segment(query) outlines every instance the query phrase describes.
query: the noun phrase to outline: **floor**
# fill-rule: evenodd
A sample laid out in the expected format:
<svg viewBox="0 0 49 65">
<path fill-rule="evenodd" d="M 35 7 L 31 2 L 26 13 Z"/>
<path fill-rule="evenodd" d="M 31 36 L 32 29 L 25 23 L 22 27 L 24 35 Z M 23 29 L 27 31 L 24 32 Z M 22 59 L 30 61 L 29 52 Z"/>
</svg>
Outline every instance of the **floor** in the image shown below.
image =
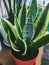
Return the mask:
<svg viewBox="0 0 49 65">
<path fill-rule="evenodd" d="M 0 63 L 2 63 L 4 65 L 15 65 L 15 61 L 14 63 L 11 52 L 9 48 L 4 45 L 2 45 L 3 47 L 3 49 L 0 53 Z M 42 48 L 41 46 L 39 54 L 37 58 L 37 62 L 36 60 L 37 64 L 35 65 L 40 65 L 40 61 L 42 53 Z"/>
<path fill-rule="evenodd" d="M 0 63 L 4 65 L 15 65 L 15 61 L 14 63 L 11 52 L 9 48 L 4 45 L 3 44 L 3 49 L 1 53 L 0 51 Z"/>
</svg>

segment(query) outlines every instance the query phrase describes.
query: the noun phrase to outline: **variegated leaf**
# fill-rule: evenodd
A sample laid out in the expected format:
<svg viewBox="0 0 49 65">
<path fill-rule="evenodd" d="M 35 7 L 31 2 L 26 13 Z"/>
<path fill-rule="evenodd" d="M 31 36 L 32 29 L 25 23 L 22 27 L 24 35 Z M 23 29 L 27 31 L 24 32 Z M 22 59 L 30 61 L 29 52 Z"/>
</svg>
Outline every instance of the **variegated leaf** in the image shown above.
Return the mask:
<svg viewBox="0 0 49 65">
<path fill-rule="evenodd" d="M 19 12 L 21 8 L 21 4 L 22 0 L 15 0 L 15 11 L 17 18 L 19 13 Z"/>
<path fill-rule="evenodd" d="M 8 21 L 5 19 L 1 19 L 2 27 L 3 27 L 6 34 L 7 34 L 9 30 L 10 32 L 11 36 L 10 34 L 12 40 L 14 41 L 17 36 L 18 36 L 16 31 L 12 24 Z"/>
<path fill-rule="evenodd" d="M 25 55 L 27 52 L 27 46 L 26 42 L 22 39 L 21 38 L 17 38 L 15 41 L 15 43 L 18 49 L 20 49 L 22 55 Z"/>
<path fill-rule="evenodd" d="M 19 17 L 18 18 L 21 28 L 23 29 L 24 26 L 26 21 L 26 6 L 25 1 L 19 13 Z"/>
<path fill-rule="evenodd" d="M 33 16 L 33 22 L 35 20 L 37 13 L 37 0 L 32 0 L 31 5 L 29 9 L 28 15 L 32 14 Z"/>
<path fill-rule="evenodd" d="M 15 26 L 17 33 L 17 34 L 21 39 L 22 37 L 22 30 L 18 20 L 15 14 L 15 19 L 14 20 Z"/>
<path fill-rule="evenodd" d="M 27 43 L 27 45 L 31 44 L 29 43 L 33 38 L 35 34 L 35 30 L 34 26 L 32 22 L 32 16 L 29 16 L 27 21 L 24 27 L 23 32 L 23 38 Z"/>
<path fill-rule="evenodd" d="M 28 48 L 29 51 L 32 51 L 39 48 L 44 45 L 48 43 L 49 43 L 49 34 L 48 34 L 44 36 L 37 40 L 38 41 L 30 42 L 33 43 L 29 45 Z"/>
<path fill-rule="evenodd" d="M 35 39 L 37 39 L 41 37 L 45 32 L 48 24 L 49 18 L 48 19 L 49 15 L 49 3 L 44 9 L 44 11 L 43 9 L 40 15 L 37 20 L 36 20 L 34 25 L 35 27 Z"/>
</svg>

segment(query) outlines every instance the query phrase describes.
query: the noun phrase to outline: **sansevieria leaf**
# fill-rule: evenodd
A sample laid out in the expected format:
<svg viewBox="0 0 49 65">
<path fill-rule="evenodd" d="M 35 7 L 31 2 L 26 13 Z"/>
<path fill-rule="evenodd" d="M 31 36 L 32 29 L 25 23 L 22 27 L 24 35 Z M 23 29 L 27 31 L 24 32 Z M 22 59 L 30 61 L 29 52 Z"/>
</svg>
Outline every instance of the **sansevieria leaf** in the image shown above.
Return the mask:
<svg viewBox="0 0 49 65">
<path fill-rule="evenodd" d="M 22 37 L 22 30 L 18 20 L 16 16 L 16 15 L 14 16 L 16 17 L 14 20 L 15 26 L 16 28 L 17 34 L 21 39 Z"/>
<path fill-rule="evenodd" d="M 32 50 L 37 49 L 42 46 L 48 43 L 49 43 L 49 34 L 46 35 L 42 37 L 36 41 L 32 42 L 32 44 L 28 46 L 28 50 L 30 51 L 34 51 Z"/>
<path fill-rule="evenodd" d="M 35 39 L 37 39 L 41 37 L 45 32 L 48 24 L 49 18 L 48 19 L 49 15 L 49 4 L 45 7 L 44 11 L 43 9 L 40 15 L 37 20 L 36 20 L 34 25 L 35 27 Z"/>
<path fill-rule="evenodd" d="M 10 44 L 9 33 L 9 31 L 8 31 L 6 40 L 8 40 L 6 41 Z"/>
<path fill-rule="evenodd" d="M 10 38 L 10 42 L 12 49 L 16 52 L 20 52 L 20 51 L 12 40 Z"/>
<path fill-rule="evenodd" d="M 15 11 L 17 18 L 19 13 L 19 12 L 21 8 L 21 4 L 22 0 L 15 0 Z"/>
<path fill-rule="evenodd" d="M 14 41 L 17 36 L 18 36 L 16 31 L 12 24 L 8 21 L 5 19 L 1 19 L 2 26 L 7 34 L 9 30 L 10 32 L 11 36 L 10 34 L 12 40 Z"/>
<path fill-rule="evenodd" d="M 19 52 L 21 51 L 17 48 L 17 47 L 15 43 L 15 42 L 12 41 L 11 38 L 9 30 L 7 34 L 7 38 L 8 44 L 9 42 L 11 46 L 14 51 Z"/>
<path fill-rule="evenodd" d="M 10 32 L 8 30 L 8 37 L 9 43 L 10 43 L 13 50 L 17 52 L 21 52 L 22 55 L 25 55 L 27 52 L 27 45 L 25 41 L 24 40 L 20 38 L 16 38 L 14 43 L 13 41 L 12 41 L 10 37 Z"/>
<path fill-rule="evenodd" d="M 18 48 L 18 50 L 19 48 L 23 56 L 24 55 L 25 55 L 27 51 L 27 46 L 26 42 L 22 39 L 21 38 L 17 38 L 15 41 L 15 43 Z"/>
<path fill-rule="evenodd" d="M 28 18 L 28 19 L 24 27 L 23 32 L 23 38 L 27 43 L 27 45 L 31 43 L 28 43 L 32 40 L 35 34 L 35 30 L 34 26 L 32 22 L 32 16 L 31 14 Z"/>
<path fill-rule="evenodd" d="M 12 12 L 12 6 L 11 8 L 12 4 L 11 6 L 11 0 L 8 0 L 9 7 L 10 11 L 11 14 Z"/>
<path fill-rule="evenodd" d="M 28 15 L 31 14 L 33 15 L 33 21 L 36 17 L 37 13 L 37 0 L 32 0 L 31 5 L 29 9 Z"/>
<path fill-rule="evenodd" d="M 20 10 L 18 20 L 19 18 L 19 23 L 20 23 L 22 30 L 24 26 L 26 21 L 26 6 L 25 1 L 21 9 Z"/>
</svg>

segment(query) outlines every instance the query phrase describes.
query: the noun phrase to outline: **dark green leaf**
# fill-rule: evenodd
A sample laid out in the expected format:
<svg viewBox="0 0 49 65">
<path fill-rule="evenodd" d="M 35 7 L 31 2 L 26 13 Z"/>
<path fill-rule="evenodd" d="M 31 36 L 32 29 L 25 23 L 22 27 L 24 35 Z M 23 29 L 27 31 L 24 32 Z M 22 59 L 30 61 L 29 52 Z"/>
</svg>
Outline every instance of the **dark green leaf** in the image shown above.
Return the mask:
<svg viewBox="0 0 49 65">
<path fill-rule="evenodd" d="M 49 3 L 42 11 L 40 15 L 37 20 L 36 19 L 34 26 L 35 24 L 35 38 L 38 38 L 42 36 L 45 32 L 48 24 L 49 19 L 48 16 L 49 18 L 49 13 L 48 8 L 49 10 Z"/>
<path fill-rule="evenodd" d="M 29 14 L 33 15 L 33 21 L 36 17 L 37 11 L 37 0 L 32 0 L 31 5 L 29 9 L 28 16 Z"/>
<path fill-rule="evenodd" d="M 9 31 L 11 35 L 10 35 L 12 40 L 14 41 L 17 36 L 17 33 L 12 24 L 8 21 L 4 19 L 1 19 L 2 26 L 4 29 L 7 35 L 8 31 Z"/>
<path fill-rule="evenodd" d="M 9 32 L 8 30 L 7 37 L 7 41 L 10 45 L 9 33 Z"/>
<path fill-rule="evenodd" d="M 15 0 L 15 11 L 17 18 L 19 13 L 19 12 L 21 8 L 21 4 L 22 0 Z"/>
<path fill-rule="evenodd" d="M 26 42 L 22 39 L 17 38 L 15 42 L 16 45 L 19 50 L 20 48 L 20 50 L 23 56 L 24 55 L 25 55 L 27 51 L 27 47 Z"/>
<path fill-rule="evenodd" d="M 31 44 L 29 42 L 33 39 L 35 32 L 34 25 L 32 23 L 32 17 L 30 15 L 24 27 L 23 32 L 23 39 L 28 43 L 26 44 Z"/>
<path fill-rule="evenodd" d="M 28 46 L 28 50 L 30 51 L 34 51 L 32 50 L 37 49 L 46 44 L 49 43 L 49 34 L 46 35 L 42 37 L 36 41 L 33 41 L 31 45 Z"/>
<path fill-rule="evenodd" d="M 20 19 L 20 23 L 22 30 L 24 26 L 26 21 L 26 6 L 25 1 L 22 8 L 22 10 L 21 8 L 19 15 Z"/>
<path fill-rule="evenodd" d="M 15 43 L 16 42 L 13 42 L 10 38 L 10 43 L 13 50 L 17 52 L 21 52 L 20 51 L 17 47 Z"/>
<path fill-rule="evenodd" d="M 22 34 L 21 25 L 20 27 L 19 22 L 16 16 L 15 17 L 14 21 L 16 28 L 16 29 L 18 36 L 22 38 Z"/>
<path fill-rule="evenodd" d="M 11 14 L 12 12 L 11 0 L 8 0 L 9 8 Z"/>
</svg>

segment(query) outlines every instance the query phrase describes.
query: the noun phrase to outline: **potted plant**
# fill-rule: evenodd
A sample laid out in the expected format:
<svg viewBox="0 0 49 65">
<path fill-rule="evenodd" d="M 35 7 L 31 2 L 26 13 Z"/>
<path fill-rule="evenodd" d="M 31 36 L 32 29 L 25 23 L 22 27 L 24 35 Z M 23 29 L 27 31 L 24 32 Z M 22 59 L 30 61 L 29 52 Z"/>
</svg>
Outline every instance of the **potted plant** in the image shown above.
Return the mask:
<svg viewBox="0 0 49 65">
<path fill-rule="evenodd" d="M 3 18 L 1 19 L 0 20 L 2 21 L 0 21 L 2 29 L 4 33 L 7 38 L 6 41 L 11 45 L 13 57 L 16 63 L 16 65 L 36 65 L 36 57 L 38 54 L 39 50 L 38 49 L 42 46 L 48 43 L 49 43 L 49 34 L 45 35 L 45 33 L 48 23 L 49 17 L 48 19 L 49 15 L 49 4 L 44 8 L 40 14 L 40 15 L 36 20 L 37 14 L 37 4 L 36 0 L 32 0 L 31 4 L 28 10 L 26 6 L 26 2 L 25 0 L 19 12 L 18 16 L 17 18 L 16 12 L 17 8 L 16 10 L 16 3 L 15 6 L 14 19 L 14 23 L 15 27 L 7 20 Z M 14 1 L 18 2 L 16 0 Z"/>
</svg>

